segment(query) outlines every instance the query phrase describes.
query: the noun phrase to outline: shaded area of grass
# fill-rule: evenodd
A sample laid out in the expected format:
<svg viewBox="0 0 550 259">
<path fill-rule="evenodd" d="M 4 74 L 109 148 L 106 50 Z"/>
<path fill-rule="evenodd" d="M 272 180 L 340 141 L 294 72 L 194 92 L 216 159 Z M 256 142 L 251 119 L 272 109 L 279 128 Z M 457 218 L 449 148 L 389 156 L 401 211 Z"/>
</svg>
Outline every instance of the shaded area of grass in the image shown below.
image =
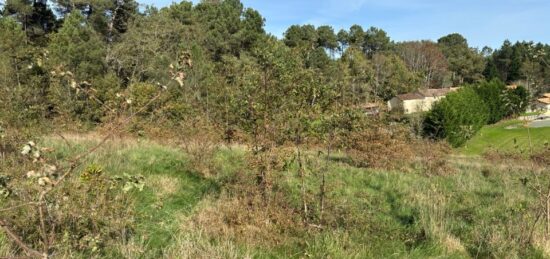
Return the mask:
<svg viewBox="0 0 550 259">
<path fill-rule="evenodd" d="M 533 248 L 526 250 L 517 245 L 520 233 L 526 234 L 525 222 L 530 222 L 526 215 L 529 206 L 534 200 L 528 188 L 522 185 L 520 178 L 524 176 L 525 172 L 510 172 L 503 174 L 496 171 L 483 173 L 466 165 L 457 174 L 429 177 L 413 173 L 371 171 L 347 166 L 343 164 L 333 163 L 327 173 L 330 192 L 328 198 L 327 219 L 335 231 L 328 231 L 311 235 L 303 246 L 304 255 L 310 255 L 315 258 L 420 258 L 433 257 L 458 258 L 481 257 L 505 257 L 511 254 L 526 256 L 535 256 L 539 251 Z M 301 184 L 293 174 L 287 180 L 287 192 L 292 193 L 295 206 L 300 206 L 301 200 L 299 189 Z M 308 179 L 308 190 L 312 207 L 316 207 L 315 195 L 318 191 L 319 175 L 310 175 Z M 519 235 L 513 239 L 507 235 Z"/>
<path fill-rule="evenodd" d="M 205 179 L 190 171 L 185 166 L 185 159 L 181 154 L 174 150 L 154 146 L 149 148 L 141 149 L 129 150 L 122 156 L 127 158 L 132 167 L 127 169 L 129 174 L 140 174 L 144 175 L 149 183 L 153 176 L 167 177 L 169 181 L 176 181 L 179 183 L 176 188 L 165 195 L 160 196 L 156 194 L 167 191 L 162 189 L 168 187 L 159 184 L 153 185 L 149 184 L 143 192 L 136 192 L 138 217 L 138 232 L 145 241 L 148 252 L 153 255 L 160 255 L 167 244 L 172 242 L 173 234 L 177 231 L 176 216 L 190 213 L 195 205 L 208 193 L 217 191 L 217 187 L 215 183 Z"/>
<path fill-rule="evenodd" d="M 85 164 L 95 163 L 102 166 L 106 173 L 114 176 L 123 174 L 136 175 L 141 175 L 145 177 L 145 187 L 143 191 L 131 191 L 136 201 L 136 212 L 137 216 L 135 224 L 136 230 L 134 242 L 141 243 L 146 251 L 146 257 L 161 257 L 164 249 L 171 243 L 178 228 L 177 216 L 191 213 L 195 205 L 207 194 L 217 192 L 219 187 L 214 181 L 205 179 L 187 167 L 187 158 L 180 150 L 163 146 L 147 141 L 125 140 L 114 140 L 89 156 Z M 59 160 L 85 151 L 92 146 L 98 143 L 98 139 L 91 138 L 72 142 L 70 147 L 58 140 L 47 139 L 46 144 L 55 148 L 55 155 Z"/>
<path fill-rule="evenodd" d="M 521 121 L 511 120 L 492 125 L 486 126 L 479 131 L 477 135 L 467 142 L 464 147 L 460 148 L 460 152 L 466 155 L 480 155 L 491 150 L 505 152 L 515 152 L 526 153 L 529 151 L 530 143 L 532 143 L 534 150 L 539 150 L 550 142 L 550 127 L 542 128 L 529 128 L 524 127 Z M 531 137 L 531 142 L 529 139 L 529 132 Z"/>
</svg>

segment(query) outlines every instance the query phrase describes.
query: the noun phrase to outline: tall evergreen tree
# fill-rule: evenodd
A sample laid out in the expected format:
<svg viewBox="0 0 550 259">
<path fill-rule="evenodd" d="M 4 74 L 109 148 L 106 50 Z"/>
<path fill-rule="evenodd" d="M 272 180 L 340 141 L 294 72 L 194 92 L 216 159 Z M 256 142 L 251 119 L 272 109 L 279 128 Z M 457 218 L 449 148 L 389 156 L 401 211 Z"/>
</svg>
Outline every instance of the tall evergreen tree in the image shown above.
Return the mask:
<svg viewBox="0 0 550 259">
<path fill-rule="evenodd" d="M 6 16 L 12 16 L 16 18 L 18 22 L 20 22 L 29 40 L 34 43 L 43 46 L 47 43 L 46 34 L 53 32 L 57 29 L 58 25 L 57 19 L 51 9 L 50 9 L 46 0 L 7 0 L 4 7 L 3 14 Z"/>
<path fill-rule="evenodd" d="M 453 84 L 458 85 L 465 83 L 472 83 L 480 81 L 483 79 L 482 73 L 485 66 L 483 58 L 476 50 L 469 47 L 466 39 L 461 35 L 457 33 L 454 33 L 441 38 L 438 40 L 438 44 L 446 58 L 449 65 L 449 69 L 452 74 L 451 78 L 453 82 Z"/>
<path fill-rule="evenodd" d="M 365 34 L 365 38 L 363 44 L 363 50 L 367 55 L 371 56 L 378 52 L 388 50 L 390 47 L 390 39 L 385 31 L 381 29 L 374 27 L 370 27 Z"/>
</svg>

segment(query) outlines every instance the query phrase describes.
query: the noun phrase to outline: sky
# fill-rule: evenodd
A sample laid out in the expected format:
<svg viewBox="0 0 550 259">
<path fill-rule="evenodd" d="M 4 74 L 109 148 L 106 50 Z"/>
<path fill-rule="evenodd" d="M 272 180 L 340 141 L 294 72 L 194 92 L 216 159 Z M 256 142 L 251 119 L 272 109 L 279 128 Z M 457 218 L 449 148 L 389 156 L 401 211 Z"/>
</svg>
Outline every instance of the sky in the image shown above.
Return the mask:
<svg viewBox="0 0 550 259">
<path fill-rule="evenodd" d="M 550 43 L 550 0 L 241 0 L 245 6 L 258 10 L 266 20 L 265 30 L 280 38 L 290 25 L 297 24 L 330 25 L 337 31 L 342 28 L 347 29 L 354 24 L 362 25 L 365 30 L 371 26 L 379 27 L 387 31 L 392 40 L 399 41 L 427 39 L 434 40 L 451 33 L 459 33 L 467 38 L 470 46 L 477 47 L 489 46 L 495 48 L 500 47 L 503 41 L 508 39 L 514 42 L 524 40 L 546 43 Z M 151 0 L 141 0 L 142 4 L 152 4 L 158 7 L 163 7 L 172 3 L 172 0 L 155 1 Z"/>
</svg>

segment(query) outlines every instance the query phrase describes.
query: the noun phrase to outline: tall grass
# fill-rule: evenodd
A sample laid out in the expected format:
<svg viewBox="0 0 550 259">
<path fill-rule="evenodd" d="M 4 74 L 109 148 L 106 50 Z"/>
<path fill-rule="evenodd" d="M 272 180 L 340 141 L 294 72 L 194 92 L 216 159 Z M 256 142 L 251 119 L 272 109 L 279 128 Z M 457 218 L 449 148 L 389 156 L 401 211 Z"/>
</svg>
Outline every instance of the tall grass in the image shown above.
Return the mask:
<svg viewBox="0 0 550 259">
<path fill-rule="evenodd" d="M 105 172 L 112 175 L 127 174 L 145 176 L 146 187 L 142 192 L 132 191 L 136 215 L 135 221 L 136 231 L 130 239 L 121 241 L 104 253 L 105 257 L 145 258 L 404 258 L 535 257 L 544 255 L 544 243 L 538 239 L 534 243 L 524 244 L 520 243 L 534 217 L 532 205 L 537 197 L 521 182 L 526 173 L 518 169 L 480 166 L 460 159 L 453 165 L 455 173 L 430 175 L 422 171 L 385 171 L 356 168 L 346 163 L 345 154 L 338 154 L 342 158 L 330 160 L 326 169 L 321 157 L 311 154 L 305 163 L 306 201 L 310 210 L 308 215 L 302 214 L 303 202 L 301 180 L 294 163 L 275 173 L 276 181 L 271 203 L 255 200 L 254 193 L 240 177 L 247 177 L 249 170 L 246 163 L 247 150 L 220 148 L 209 158 L 212 174 L 205 176 L 190 166 L 189 157 L 179 149 L 148 141 L 132 139 L 119 139 L 113 141 L 88 158 L 87 162 L 102 165 Z M 69 138 L 70 146 L 57 138 L 46 138 L 43 145 L 54 147 L 56 158 L 62 159 L 85 149 L 97 140 L 93 136 Z M 320 169 L 325 170 L 327 189 L 325 215 L 322 222 L 318 222 Z M 0 253 L 9 253 L 8 248 L 0 238 Z"/>
</svg>

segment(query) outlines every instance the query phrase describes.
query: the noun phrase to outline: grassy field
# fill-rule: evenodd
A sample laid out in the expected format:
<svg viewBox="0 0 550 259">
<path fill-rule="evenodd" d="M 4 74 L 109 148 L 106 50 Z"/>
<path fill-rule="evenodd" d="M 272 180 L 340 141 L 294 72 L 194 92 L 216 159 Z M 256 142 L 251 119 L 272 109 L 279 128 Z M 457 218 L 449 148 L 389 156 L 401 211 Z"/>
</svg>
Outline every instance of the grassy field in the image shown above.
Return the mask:
<svg viewBox="0 0 550 259">
<path fill-rule="evenodd" d="M 486 126 L 479 132 L 460 149 L 460 152 L 466 155 L 480 155 L 487 151 L 494 150 L 508 152 L 517 152 L 527 154 L 529 151 L 531 145 L 536 152 L 550 143 L 550 127 L 542 128 L 529 128 L 524 127 L 521 121 L 514 120 L 510 120 L 491 125 Z"/>
<path fill-rule="evenodd" d="M 201 176 L 188 166 L 189 158 L 178 149 L 160 145 L 150 141 L 128 140 L 115 140 L 90 156 L 86 162 L 101 165 L 108 174 L 139 174 L 145 176 L 145 190 L 132 192 L 136 213 L 136 231 L 132 238 L 104 251 L 103 256 L 113 258 L 376 258 L 518 258 L 544 258 L 550 247 L 536 235 L 534 245 L 522 246 L 520 240 L 525 237 L 534 219 L 530 215 L 536 200 L 532 192 L 520 180 L 528 175 L 526 171 L 509 169 L 501 171 L 496 167 L 484 166 L 472 160 L 455 162 L 453 166 L 456 171 L 445 175 L 429 176 L 421 172 L 411 173 L 380 171 L 356 168 L 335 160 L 330 162 L 326 170 L 327 188 L 325 226 L 318 227 L 314 216 L 305 221 L 278 222 L 272 218 L 255 220 L 253 215 L 260 215 L 263 209 L 251 210 L 243 209 L 234 203 L 228 183 L 239 173 L 247 172 L 244 150 L 223 148 L 216 152 L 212 163 L 218 174 L 210 177 Z M 295 164 L 277 173 L 277 189 L 284 194 L 290 210 L 299 211 L 302 205 L 301 183 Z M 83 150 L 99 141 L 96 137 L 69 138 L 71 148 L 55 137 L 47 139 L 44 144 L 55 148 L 55 156 L 60 159 Z M 319 170 L 305 170 L 306 200 L 311 211 L 318 209 L 318 195 L 321 175 Z M 312 164 L 325 164 L 312 156 L 310 160 Z M 5 243 L 0 240 L 0 250 L 5 250 Z M 252 236 L 247 240 L 242 236 Z"/>
</svg>

